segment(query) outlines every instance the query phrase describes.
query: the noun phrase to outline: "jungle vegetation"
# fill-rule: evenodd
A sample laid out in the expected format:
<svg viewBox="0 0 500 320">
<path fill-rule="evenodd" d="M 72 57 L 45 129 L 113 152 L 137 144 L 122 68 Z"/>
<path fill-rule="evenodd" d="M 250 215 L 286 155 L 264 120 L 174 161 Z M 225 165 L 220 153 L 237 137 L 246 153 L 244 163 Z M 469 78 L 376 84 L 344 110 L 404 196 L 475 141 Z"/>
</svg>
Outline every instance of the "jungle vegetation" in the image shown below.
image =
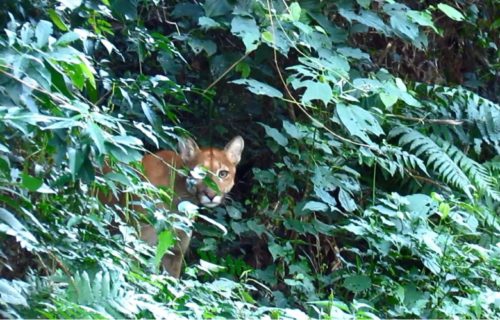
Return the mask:
<svg viewBox="0 0 500 320">
<path fill-rule="evenodd" d="M 497 0 L 296 0 L 3 0 L 0 9 L 0 318 L 102 318 L 277 319 L 494 318 L 500 317 L 500 250 L 498 213 L 500 208 L 499 4 Z M 175 242 L 173 228 L 183 216 L 156 206 L 172 196 L 169 188 L 156 188 L 140 179 L 141 155 L 161 149 L 174 149 L 180 136 L 193 136 L 200 145 L 222 146 L 235 134 L 244 137 L 246 144 L 235 187 L 227 204 L 212 210 L 201 209 L 190 216 L 194 237 L 180 282 L 158 269 L 160 258 Z M 145 212 L 99 203 L 96 192 L 131 194 L 149 210 Z M 145 220 L 153 224 L 161 237 L 156 249 L 140 241 L 136 227 Z M 109 174 L 100 173 L 105 161 L 114 169 Z"/>
</svg>

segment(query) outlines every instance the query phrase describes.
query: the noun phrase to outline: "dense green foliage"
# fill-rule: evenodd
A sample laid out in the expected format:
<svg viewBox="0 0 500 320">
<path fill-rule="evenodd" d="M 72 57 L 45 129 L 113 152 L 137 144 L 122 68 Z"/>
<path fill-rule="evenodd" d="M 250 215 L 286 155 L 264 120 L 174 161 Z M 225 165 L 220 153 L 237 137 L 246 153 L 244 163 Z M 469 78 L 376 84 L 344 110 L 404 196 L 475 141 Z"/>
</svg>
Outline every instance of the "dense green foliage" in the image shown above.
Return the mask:
<svg viewBox="0 0 500 320">
<path fill-rule="evenodd" d="M 500 316 L 500 228 L 497 217 L 500 207 L 500 107 L 498 103 L 498 32 L 497 1 L 401 1 L 341 0 L 337 1 L 225 0 L 188 1 L 158 0 L 13 0 L 0 3 L 0 233 L 0 317 L 117 318 L 128 317 L 183 318 L 452 318 L 494 318 Z M 236 133 L 245 137 L 246 147 L 233 196 L 223 207 L 188 214 L 169 213 L 154 204 L 171 198 L 171 190 L 155 188 L 139 178 L 141 155 L 161 148 L 174 149 L 178 137 L 191 133 L 201 145 L 223 145 Z M 158 271 L 159 257 L 171 245 L 173 225 L 196 231 L 182 280 L 178 281 Z M 97 191 L 134 193 L 149 211 L 140 214 L 129 208 L 102 205 L 95 197 Z M 139 241 L 136 227 L 148 220 L 162 236 L 158 249 Z M 100 170 L 106 160 L 114 171 L 104 175 Z"/>
</svg>

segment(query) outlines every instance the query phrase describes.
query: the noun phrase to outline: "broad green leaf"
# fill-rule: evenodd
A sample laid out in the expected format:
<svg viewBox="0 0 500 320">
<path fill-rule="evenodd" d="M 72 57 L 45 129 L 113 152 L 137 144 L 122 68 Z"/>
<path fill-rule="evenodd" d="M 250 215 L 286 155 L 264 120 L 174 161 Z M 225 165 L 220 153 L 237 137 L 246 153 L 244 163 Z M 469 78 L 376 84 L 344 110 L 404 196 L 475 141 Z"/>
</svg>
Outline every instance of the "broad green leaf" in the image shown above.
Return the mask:
<svg viewBox="0 0 500 320">
<path fill-rule="evenodd" d="M 462 13 L 453 7 L 447 4 L 443 3 L 439 3 L 436 7 L 451 19 L 457 21 L 461 21 L 465 19 L 465 18 Z"/>
<path fill-rule="evenodd" d="M 211 29 L 220 28 L 221 26 L 218 22 L 209 17 L 203 16 L 198 19 L 198 24 L 203 30 L 207 30 Z"/>
<path fill-rule="evenodd" d="M 300 18 L 301 13 L 301 9 L 300 5 L 296 2 L 294 2 L 289 6 L 290 14 L 292 21 L 298 21 Z"/>
<path fill-rule="evenodd" d="M 58 0 L 58 1 L 60 4 L 59 8 L 63 10 L 67 8 L 71 10 L 73 10 L 79 7 L 81 4 L 83 0 Z"/>
<path fill-rule="evenodd" d="M 390 20 L 391 26 L 397 34 L 405 36 L 408 40 L 416 40 L 419 34 L 418 26 L 410 21 L 407 15 L 399 14 L 390 16 Z"/>
<path fill-rule="evenodd" d="M 157 118 L 156 115 L 151 108 L 149 104 L 144 101 L 141 101 L 141 107 L 143 112 L 150 124 L 154 126 L 157 122 Z"/>
<path fill-rule="evenodd" d="M 429 230 L 423 234 L 419 235 L 419 237 L 426 245 L 430 250 L 434 251 L 437 255 L 442 256 L 442 250 L 438 244 L 436 242 L 437 234 L 431 230 Z"/>
<path fill-rule="evenodd" d="M 369 9 L 370 3 L 371 5 L 372 0 L 356 0 L 356 1 L 359 5 L 365 9 Z"/>
<path fill-rule="evenodd" d="M 278 260 L 277 259 L 286 257 L 290 252 L 290 251 L 294 249 L 291 248 L 289 243 L 286 244 L 286 246 L 283 246 L 273 242 L 268 245 L 268 249 L 272 256 L 274 261 Z"/>
<path fill-rule="evenodd" d="M 302 139 L 305 135 L 305 133 L 301 132 L 297 126 L 297 125 L 285 120 L 283 122 L 283 128 L 289 136 L 295 139 Z"/>
<path fill-rule="evenodd" d="M 423 194 L 415 194 L 405 197 L 410 202 L 407 206 L 408 210 L 415 213 L 419 216 L 427 216 L 431 212 L 433 212 L 436 207 L 436 202 L 432 198 L 427 195 Z"/>
<path fill-rule="evenodd" d="M 81 61 L 84 62 L 79 65 L 81 69 L 81 70 L 85 77 L 89 82 L 92 88 L 96 89 L 96 84 L 94 76 L 95 71 L 91 64 L 84 56 L 80 56 Z"/>
<path fill-rule="evenodd" d="M 75 32 L 71 31 L 72 32 L 68 32 L 61 36 L 55 43 L 55 45 L 60 46 L 64 46 L 69 44 L 77 40 L 80 40 L 80 36 Z"/>
<path fill-rule="evenodd" d="M 343 285 L 345 288 L 357 294 L 370 288 L 372 283 L 370 277 L 363 275 L 353 275 L 346 278 L 345 279 Z"/>
<path fill-rule="evenodd" d="M 253 51 L 258 47 L 259 41 L 261 36 L 259 28 L 253 18 L 249 18 L 240 16 L 235 16 L 231 22 L 231 33 L 241 38 L 244 44 L 246 49 L 246 53 Z"/>
<path fill-rule="evenodd" d="M 351 195 L 348 192 L 341 188 L 339 192 L 338 198 L 341 205 L 344 209 L 344 210 L 348 212 L 352 212 L 354 211 L 358 208 L 355 201 Z"/>
<path fill-rule="evenodd" d="M 233 206 L 229 206 L 229 205 L 225 207 L 227 214 L 232 218 L 230 219 L 234 219 L 238 220 L 242 218 L 242 212 L 237 208 Z"/>
<path fill-rule="evenodd" d="M 188 43 L 191 48 L 195 54 L 199 54 L 203 51 L 205 51 L 208 57 L 209 57 L 216 53 L 217 51 L 217 46 L 215 42 L 211 40 L 208 40 L 196 38 L 192 38 L 190 37 L 188 41 Z"/>
<path fill-rule="evenodd" d="M 262 39 L 267 42 L 273 42 L 273 35 L 272 33 L 268 31 L 264 31 L 261 35 Z"/>
<path fill-rule="evenodd" d="M 49 22 L 44 20 L 41 20 L 37 25 L 35 31 L 36 38 L 37 40 L 37 46 L 40 48 L 44 47 L 48 42 L 49 37 L 52 33 L 53 31 L 53 27 L 52 23 Z"/>
<path fill-rule="evenodd" d="M 100 39 L 101 44 L 104 46 L 108 53 L 109 54 L 111 54 L 113 51 L 114 50 L 118 53 L 119 53 L 118 49 L 108 40 L 104 38 Z"/>
<path fill-rule="evenodd" d="M 246 79 L 250 75 L 251 71 L 251 68 L 249 64 L 243 61 L 239 63 L 238 64 L 235 68 L 235 72 L 236 71 L 240 72 L 242 77 Z"/>
<path fill-rule="evenodd" d="M 332 89 L 328 83 L 320 82 L 309 80 L 302 82 L 301 86 L 304 86 L 306 89 L 301 99 L 302 103 L 307 104 L 314 100 L 322 100 L 325 106 L 329 103 L 333 96 Z"/>
<path fill-rule="evenodd" d="M 360 60 L 364 59 L 370 61 L 370 55 L 364 52 L 358 48 L 346 47 L 341 47 L 337 49 L 337 53 L 338 52 L 344 56 Z"/>
<path fill-rule="evenodd" d="M 282 146 L 286 146 L 288 143 L 288 139 L 276 129 L 268 126 L 262 123 L 258 123 L 265 129 L 267 136 L 271 137 L 275 142 Z"/>
<path fill-rule="evenodd" d="M 429 12 L 425 11 L 419 11 L 411 10 L 407 12 L 408 17 L 413 21 L 421 26 L 428 27 L 432 28 L 437 34 L 438 30 L 434 24 L 433 19 L 432 21 L 432 16 Z"/>
<path fill-rule="evenodd" d="M 204 3 L 203 7 L 207 16 L 210 17 L 216 17 L 225 15 L 230 12 L 233 8 L 228 2 L 227 0 L 206 0 Z"/>
<path fill-rule="evenodd" d="M 30 191 L 35 191 L 39 189 L 42 185 L 43 184 L 43 180 L 39 178 L 34 177 L 26 173 L 23 173 L 22 176 L 22 186 Z"/>
<path fill-rule="evenodd" d="M 351 9 L 353 8 L 340 7 L 338 13 L 349 21 L 353 21 L 354 20 L 369 27 L 371 27 L 385 34 L 387 33 L 387 27 L 382 19 L 375 13 L 371 11 L 364 10 L 360 10 L 358 14 Z"/>
<path fill-rule="evenodd" d="M 138 0 L 111 0 L 111 6 L 113 10 L 124 16 L 127 20 L 132 20 L 137 18 L 137 10 Z"/>
<path fill-rule="evenodd" d="M 158 234 L 158 242 L 154 259 L 154 264 L 157 269 L 160 265 L 163 257 L 174 244 L 174 232 L 170 230 L 165 230 Z"/>
<path fill-rule="evenodd" d="M 373 134 L 377 136 L 383 135 L 384 133 L 376 118 L 372 114 L 358 106 L 352 105 L 337 104 L 336 111 L 337 115 L 344 126 L 348 130 L 350 134 L 359 138 L 363 141 L 368 144 L 372 144 L 372 142 L 368 135 L 369 134 Z"/>
<path fill-rule="evenodd" d="M 75 179 L 85 159 L 85 158 L 81 151 L 73 148 L 69 148 L 67 152 L 68 152 L 68 154 L 69 168 L 72 175 L 73 179 Z"/>
<path fill-rule="evenodd" d="M 304 205 L 303 210 L 315 211 L 319 211 L 324 212 L 328 210 L 328 205 L 324 204 L 326 203 L 315 201 L 309 201 Z"/>
<path fill-rule="evenodd" d="M 250 91 L 255 94 L 268 96 L 274 98 L 282 98 L 283 94 L 278 90 L 271 86 L 265 83 L 252 79 L 237 79 L 239 80 L 234 80 L 230 82 L 233 83 L 243 85 L 245 85 L 249 91 Z"/>
<path fill-rule="evenodd" d="M 398 96 L 396 95 L 392 95 L 382 92 L 378 94 L 380 95 L 379 96 L 384 105 L 388 108 L 389 108 L 395 104 L 398 100 Z"/>
<path fill-rule="evenodd" d="M 375 79 L 361 78 L 357 78 L 353 80 L 353 86 L 358 89 L 364 92 L 372 92 L 376 91 L 382 87 L 383 85 L 381 82 Z"/>
<path fill-rule="evenodd" d="M 100 153 L 102 154 L 106 153 L 105 140 L 104 135 L 102 130 L 96 123 L 92 122 L 88 123 L 87 128 L 89 134 Z"/>
<path fill-rule="evenodd" d="M 57 13 L 54 9 L 50 9 L 48 10 L 49 16 L 54 24 L 62 31 L 67 31 L 69 30 L 67 26 L 63 21 L 61 18 L 61 17 L 58 12 Z"/>
<path fill-rule="evenodd" d="M 269 26 L 262 34 L 262 39 L 266 44 L 279 51 L 282 55 L 287 56 L 290 49 L 291 44 L 284 31 L 278 27 L 274 26 Z"/>
</svg>

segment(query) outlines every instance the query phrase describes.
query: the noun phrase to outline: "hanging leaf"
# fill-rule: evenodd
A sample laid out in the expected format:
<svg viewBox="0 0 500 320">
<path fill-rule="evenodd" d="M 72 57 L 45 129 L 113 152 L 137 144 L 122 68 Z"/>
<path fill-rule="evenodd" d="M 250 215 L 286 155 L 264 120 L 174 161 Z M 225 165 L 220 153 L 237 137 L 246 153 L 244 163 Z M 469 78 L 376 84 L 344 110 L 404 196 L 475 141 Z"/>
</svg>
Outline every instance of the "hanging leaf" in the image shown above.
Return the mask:
<svg viewBox="0 0 500 320">
<path fill-rule="evenodd" d="M 328 83 L 318 82 L 310 80 L 305 81 L 300 85 L 306 88 L 301 100 L 303 104 L 307 104 L 314 100 L 322 100 L 325 106 L 329 103 L 333 96 L 331 87 Z"/>
<path fill-rule="evenodd" d="M 89 122 L 87 126 L 87 130 L 88 130 L 90 136 L 94 142 L 98 149 L 101 154 L 102 154 L 106 153 L 105 140 L 103 132 L 99 126 L 93 122 Z"/>
<path fill-rule="evenodd" d="M 373 134 L 377 136 L 383 135 L 384 133 L 376 118 L 372 114 L 358 106 L 353 105 L 337 104 L 336 111 L 337 115 L 344 126 L 348 130 L 350 134 L 359 138 L 363 141 L 368 144 L 373 144 L 368 134 Z"/>
<path fill-rule="evenodd" d="M 36 28 L 35 33 L 37 41 L 37 46 L 40 48 L 44 47 L 48 42 L 49 37 L 52 33 L 53 32 L 53 28 L 52 23 L 49 22 L 44 20 L 42 20 L 37 24 Z"/>
<path fill-rule="evenodd" d="M 271 86 L 265 83 L 252 79 L 237 79 L 239 80 L 234 80 L 230 82 L 232 83 L 246 85 L 248 90 L 255 94 L 268 96 L 274 98 L 283 98 L 283 94 L 278 90 Z"/>
<path fill-rule="evenodd" d="M 216 21 L 209 17 L 203 16 L 198 19 L 198 24 L 203 30 L 207 30 L 214 29 L 221 27 L 221 25 Z"/>
<path fill-rule="evenodd" d="M 258 47 L 259 41 L 261 36 L 259 28 L 253 18 L 249 18 L 240 16 L 235 16 L 231 22 L 231 33 L 232 33 L 242 39 L 246 49 L 246 53 L 253 51 Z"/>
<path fill-rule="evenodd" d="M 191 48 L 195 54 L 199 54 L 203 51 L 205 51 L 208 57 L 209 57 L 216 53 L 217 51 L 217 46 L 215 42 L 211 40 L 207 40 L 203 39 L 189 37 L 188 43 Z"/>
<path fill-rule="evenodd" d="M 58 0 L 58 1 L 60 4 L 59 9 L 63 10 L 67 8 L 71 10 L 73 10 L 79 7 L 81 4 L 83 0 Z"/>
<path fill-rule="evenodd" d="M 48 10 L 49 16 L 54 24 L 62 31 L 67 31 L 69 30 L 67 26 L 63 21 L 58 13 L 53 9 L 50 9 Z"/>
<path fill-rule="evenodd" d="M 268 126 L 262 123 L 258 123 L 265 129 L 267 136 L 271 137 L 275 142 L 282 146 L 286 146 L 288 143 L 288 139 L 276 129 Z"/>
<path fill-rule="evenodd" d="M 173 231 L 169 230 L 165 230 L 158 234 L 158 242 L 154 259 L 154 264 L 157 269 L 160 265 L 163 257 L 174 244 L 174 235 Z"/>
<path fill-rule="evenodd" d="M 292 21 L 299 21 L 301 14 L 301 9 L 300 5 L 296 2 L 294 2 L 289 6 L 290 16 Z"/>
<path fill-rule="evenodd" d="M 343 285 L 345 288 L 351 291 L 356 294 L 366 290 L 370 288 L 371 286 L 371 278 L 367 276 L 363 275 L 353 275 L 346 278 L 345 279 Z"/>
<path fill-rule="evenodd" d="M 43 180 L 32 176 L 26 173 L 23 173 L 22 176 L 22 186 L 31 191 L 35 191 L 41 187 L 43 183 Z"/>
<path fill-rule="evenodd" d="M 319 211 L 324 212 L 328 210 L 328 206 L 324 203 L 316 201 L 309 201 L 304 205 L 303 210 L 315 211 Z"/>
<path fill-rule="evenodd" d="M 436 7 L 451 19 L 457 21 L 461 21 L 465 19 L 465 18 L 461 12 L 447 4 L 443 3 L 439 3 Z"/>
</svg>

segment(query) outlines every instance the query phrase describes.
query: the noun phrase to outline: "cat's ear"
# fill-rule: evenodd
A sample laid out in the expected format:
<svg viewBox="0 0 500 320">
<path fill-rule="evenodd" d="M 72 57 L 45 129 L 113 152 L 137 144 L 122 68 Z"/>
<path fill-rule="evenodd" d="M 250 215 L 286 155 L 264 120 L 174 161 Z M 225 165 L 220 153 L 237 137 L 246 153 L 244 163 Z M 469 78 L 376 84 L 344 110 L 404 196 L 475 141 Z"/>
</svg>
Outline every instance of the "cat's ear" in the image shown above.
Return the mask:
<svg viewBox="0 0 500 320">
<path fill-rule="evenodd" d="M 178 145 L 179 153 L 181 157 L 184 162 L 189 162 L 193 160 L 195 158 L 199 151 L 199 147 L 198 146 L 194 140 L 190 138 L 181 138 L 179 141 Z"/>
<path fill-rule="evenodd" d="M 227 144 L 224 149 L 225 152 L 229 160 L 235 165 L 239 163 L 241 159 L 241 155 L 244 148 L 244 141 L 242 137 L 240 136 L 236 136 L 229 142 Z"/>
</svg>

